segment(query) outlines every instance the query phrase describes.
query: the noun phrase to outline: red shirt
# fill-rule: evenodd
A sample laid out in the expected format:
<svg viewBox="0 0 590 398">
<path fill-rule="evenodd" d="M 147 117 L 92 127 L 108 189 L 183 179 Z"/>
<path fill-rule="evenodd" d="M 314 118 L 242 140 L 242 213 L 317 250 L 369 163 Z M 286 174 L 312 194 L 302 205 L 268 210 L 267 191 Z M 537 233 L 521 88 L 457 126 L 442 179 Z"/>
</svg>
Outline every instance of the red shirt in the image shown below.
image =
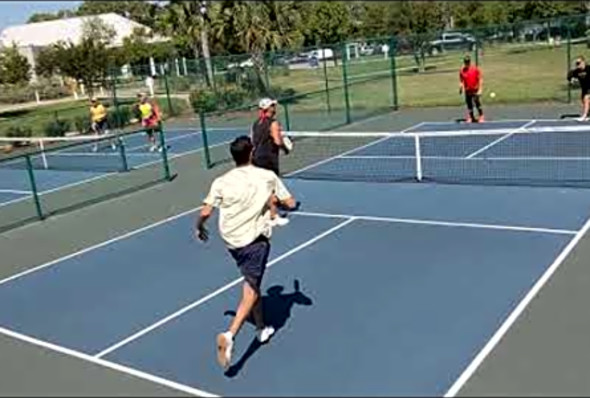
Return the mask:
<svg viewBox="0 0 590 398">
<path fill-rule="evenodd" d="M 460 80 L 463 84 L 466 91 L 477 91 L 479 88 L 479 84 L 481 73 L 477 66 L 472 65 L 468 67 L 461 67 L 459 77 L 460 75 Z"/>
</svg>

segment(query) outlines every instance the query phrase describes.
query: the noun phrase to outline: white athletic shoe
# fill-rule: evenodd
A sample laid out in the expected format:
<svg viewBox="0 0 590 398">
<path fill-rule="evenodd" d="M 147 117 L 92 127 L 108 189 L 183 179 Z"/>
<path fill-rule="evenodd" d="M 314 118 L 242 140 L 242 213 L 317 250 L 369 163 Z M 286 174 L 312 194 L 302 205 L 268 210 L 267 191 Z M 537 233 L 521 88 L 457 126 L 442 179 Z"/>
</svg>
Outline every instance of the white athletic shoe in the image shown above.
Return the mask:
<svg viewBox="0 0 590 398">
<path fill-rule="evenodd" d="M 259 342 L 263 344 L 267 342 L 275 332 L 274 328 L 270 326 L 267 326 L 257 332 L 257 337 Z"/>
<path fill-rule="evenodd" d="M 217 339 L 217 358 L 220 365 L 226 370 L 230 365 L 233 347 L 233 340 L 231 334 L 228 332 L 218 334 Z"/>
<path fill-rule="evenodd" d="M 580 117 L 576 120 L 582 122 L 588 121 L 588 118 L 586 117 Z"/>
<path fill-rule="evenodd" d="M 157 150 L 157 146 L 156 145 L 152 145 L 149 150 L 151 152 L 153 152 Z"/>
<path fill-rule="evenodd" d="M 116 151 L 117 147 L 115 143 L 111 143 L 111 147 L 113 151 Z"/>
<path fill-rule="evenodd" d="M 282 217 L 278 216 L 273 219 L 270 220 L 270 225 L 274 227 L 276 226 L 280 226 L 279 227 L 287 225 L 289 223 L 289 219 Z"/>
</svg>

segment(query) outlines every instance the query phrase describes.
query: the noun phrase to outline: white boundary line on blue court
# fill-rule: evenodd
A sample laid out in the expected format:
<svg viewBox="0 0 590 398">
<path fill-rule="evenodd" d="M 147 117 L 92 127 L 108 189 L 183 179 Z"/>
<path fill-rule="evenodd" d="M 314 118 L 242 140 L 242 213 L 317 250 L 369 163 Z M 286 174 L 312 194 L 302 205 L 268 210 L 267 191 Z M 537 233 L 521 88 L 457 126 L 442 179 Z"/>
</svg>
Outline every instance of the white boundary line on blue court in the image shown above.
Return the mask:
<svg viewBox="0 0 590 398">
<path fill-rule="evenodd" d="M 545 285 L 549 281 L 581 239 L 590 229 L 590 217 L 564 249 L 542 275 L 495 332 L 490 339 L 474 358 L 445 394 L 444 398 L 454 398 L 467 382 L 475 373 L 488 356 L 500 342 L 513 325 Z"/>
<path fill-rule="evenodd" d="M 480 148 L 466 156 L 466 159 L 470 159 L 490 148 L 520 131 L 524 130 L 528 127 L 536 122 L 536 120 L 531 120 L 531 121 L 521 126 L 510 131 L 505 135 Z"/>
<path fill-rule="evenodd" d="M 96 358 L 101 358 L 157 329 L 162 326 L 179 317 L 185 313 L 201 305 L 242 282 L 244 278 L 240 277 L 197 300 L 163 318 L 147 327 L 142 329 L 122 340 L 102 350 L 93 356 Z M 354 217 L 344 217 L 344 221 L 319 234 L 268 262 L 267 269 L 296 253 L 312 245 L 327 236 L 332 234 L 356 220 Z"/>
<path fill-rule="evenodd" d="M 202 390 L 167 379 L 123 365 L 102 359 L 93 357 L 82 352 L 71 349 L 45 341 L 1 327 L 0 328 L 0 334 L 55 352 L 88 362 L 106 368 L 160 385 L 195 396 L 206 397 L 218 397 L 218 396 Z"/>
<path fill-rule="evenodd" d="M 350 214 L 335 214 L 315 212 L 298 211 L 295 214 L 303 216 L 325 218 L 344 218 L 351 217 L 357 220 L 361 220 L 381 222 L 396 223 L 419 225 L 454 227 L 459 227 L 479 229 L 488 229 L 509 231 L 541 233 L 567 235 L 574 235 L 579 232 L 576 230 L 570 230 L 539 227 L 513 226 L 493 224 L 457 222 L 417 219 L 389 217 L 370 216 Z"/>
<path fill-rule="evenodd" d="M 0 193 L 14 194 L 21 195 L 29 195 L 33 193 L 30 191 L 23 190 L 5 189 L 0 189 Z"/>
<path fill-rule="evenodd" d="M 201 207 L 201 206 L 186 211 L 134 230 L 99 243 L 51 261 L 28 269 L 0 280 L 0 286 L 7 283 L 43 269 L 55 265 L 59 263 L 105 246 L 141 233 L 161 225 L 172 221 L 198 211 Z"/>
</svg>

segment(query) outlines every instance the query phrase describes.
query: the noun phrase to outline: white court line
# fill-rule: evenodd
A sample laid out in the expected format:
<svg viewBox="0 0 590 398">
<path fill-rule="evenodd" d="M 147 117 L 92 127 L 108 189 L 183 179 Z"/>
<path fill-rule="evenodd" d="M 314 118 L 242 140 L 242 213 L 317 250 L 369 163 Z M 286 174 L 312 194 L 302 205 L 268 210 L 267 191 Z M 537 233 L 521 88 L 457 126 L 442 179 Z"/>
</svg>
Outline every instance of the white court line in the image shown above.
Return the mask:
<svg viewBox="0 0 590 398">
<path fill-rule="evenodd" d="M 450 160 L 471 161 L 489 161 L 500 160 L 507 161 L 512 160 L 519 161 L 523 160 L 542 161 L 590 161 L 590 157 L 551 157 L 533 156 L 529 157 L 525 156 L 505 157 L 500 156 L 488 157 L 470 158 L 451 156 L 420 156 L 421 159 Z M 352 155 L 342 156 L 343 159 L 359 160 L 376 159 L 374 160 L 385 159 L 409 159 L 413 160 L 416 156 L 407 155 L 391 156 L 369 155 L 362 155 L 360 156 Z"/>
<path fill-rule="evenodd" d="M 143 329 L 112 345 L 94 355 L 95 358 L 101 358 L 155 330 L 160 327 L 181 316 L 185 313 L 197 307 L 219 295 L 236 285 L 242 282 L 244 278 L 241 277 L 221 287 L 209 294 L 199 299 Z M 344 221 L 329 229 L 309 240 L 284 253 L 266 264 L 268 269 L 283 260 L 300 251 L 353 222 L 356 218 L 346 216 Z"/>
<path fill-rule="evenodd" d="M 2 327 L 0 327 L 0 334 L 40 347 L 71 357 L 122 373 L 163 386 L 195 396 L 206 397 L 218 397 L 208 392 L 176 382 L 148 373 L 123 365 L 102 359 L 96 358 L 84 353 L 45 341 L 34 338 Z"/>
<path fill-rule="evenodd" d="M 555 260 L 537 281 L 515 308 L 496 331 L 490 339 L 463 372 L 446 393 L 443 397 L 455 397 L 456 395 L 477 370 L 487 357 L 495 348 L 524 311 L 539 292 L 555 273 L 570 253 L 590 228 L 590 219 L 588 219 L 582 227 Z"/>
<path fill-rule="evenodd" d="M 512 231 L 568 235 L 574 235 L 579 231 L 575 230 L 558 229 L 538 227 L 518 226 L 513 226 L 492 224 L 457 222 L 453 222 L 430 220 L 405 218 L 385 217 L 369 216 L 346 214 L 334 214 L 315 212 L 298 211 L 293 214 L 304 216 L 327 218 L 353 218 L 357 220 L 375 221 L 380 222 L 398 223 L 422 225 L 439 226 L 472 228 L 479 229 L 488 229 Z"/>
<path fill-rule="evenodd" d="M 0 193 L 16 194 L 21 195 L 29 195 L 33 193 L 30 191 L 22 190 L 4 189 L 0 189 Z"/>
<path fill-rule="evenodd" d="M 140 228 L 88 247 L 70 254 L 51 261 L 28 269 L 0 280 L 0 286 L 7 283 L 41 270 L 60 263 L 67 260 L 81 255 L 85 253 L 108 245 L 146 231 L 184 216 L 198 211 L 201 207 L 202 206 L 192 209 L 186 211 L 159 221 Z"/>
<path fill-rule="evenodd" d="M 505 135 L 497 139 L 477 150 L 466 156 L 466 159 L 470 159 L 474 157 L 495 145 L 508 138 L 512 135 L 520 131 L 524 130 L 528 127 L 536 122 L 536 120 L 532 120 L 527 123 L 509 132 Z"/>
<path fill-rule="evenodd" d="M 287 178 L 297 174 L 298 173 L 308 170 L 321 165 L 337 159 L 360 150 L 370 147 L 391 138 L 392 137 L 386 136 L 377 140 L 361 146 L 356 147 L 352 149 L 341 153 L 336 155 L 319 161 L 290 173 L 287 174 L 283 177 Z M 404 133 L 412 129 L 422 126 L 426 122 L 422 122 L 401 131 L 400 133 Z"/>
</svg>

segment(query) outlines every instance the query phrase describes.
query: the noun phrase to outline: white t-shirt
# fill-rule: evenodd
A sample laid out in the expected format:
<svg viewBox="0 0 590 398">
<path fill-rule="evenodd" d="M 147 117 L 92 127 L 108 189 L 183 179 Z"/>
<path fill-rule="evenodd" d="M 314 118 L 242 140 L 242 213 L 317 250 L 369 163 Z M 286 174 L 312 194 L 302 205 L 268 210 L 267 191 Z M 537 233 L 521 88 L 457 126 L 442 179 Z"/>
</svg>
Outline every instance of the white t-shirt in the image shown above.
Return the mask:
<svg viewBox="0 0 590 398">
<path fill-rule="evenodd" d="M 271 171 L 250 165 L 235 168 L 214 180 L 209 193 L 203 203 L 216 207 L 220 209 L 219 222 L 220 235 L 229 248 L 240 248 L 248 245 L 261 235 L 271 237 L 269 202 L 270 198 L 274 194 L 281 200 L 287 200 L 291 195 L 279 178 Z"/>
</svg>

